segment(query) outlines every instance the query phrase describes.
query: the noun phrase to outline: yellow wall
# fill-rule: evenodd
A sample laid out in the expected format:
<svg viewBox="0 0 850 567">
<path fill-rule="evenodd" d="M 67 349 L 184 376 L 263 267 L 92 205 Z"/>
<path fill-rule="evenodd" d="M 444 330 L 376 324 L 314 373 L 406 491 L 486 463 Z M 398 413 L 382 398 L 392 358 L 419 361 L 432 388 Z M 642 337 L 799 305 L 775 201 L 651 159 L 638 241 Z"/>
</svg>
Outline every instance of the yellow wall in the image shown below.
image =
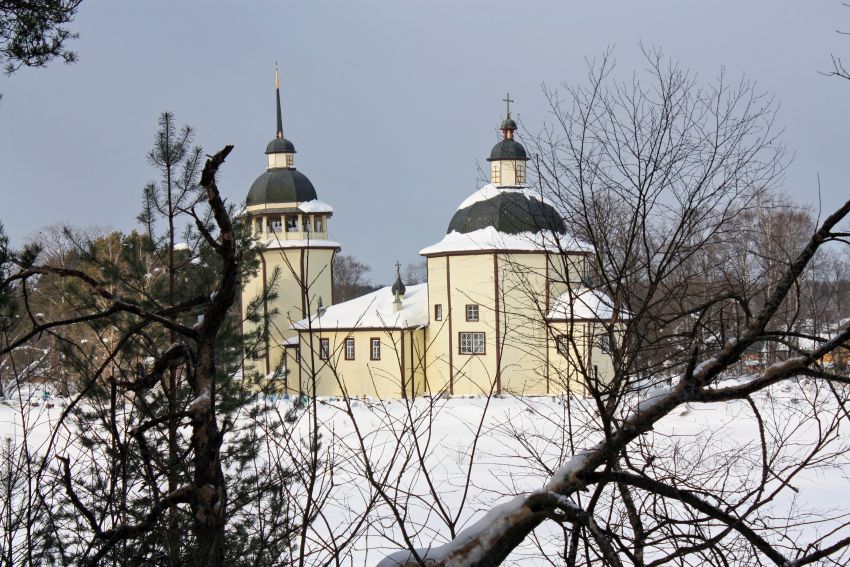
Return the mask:
<svg viewBox="0 0 850 567">
<path fill-rule="evenodd" d="M 332 288 L 331 265 L 335 250 L 319 248 L 293 248 L 289 249 L 266 249 L 261 253 L 265 264 L 265 286 L 276 285 L 277 299 L 268 305 L 270 327 L 269 338 L 269 363 L 267 368 L 265 358 L 253 363 L 256 370 L 263 374 L 274 372 L 282 363 L 283 349 L 282 345 L 285 339 L 296 336 L 297 333 L 289 328 L 293 323 L 306 317 L 308 313 L 316 313 L 320 297 L 324 306 L 332 305 Z M 251 300 L 263 296 L 263 269 L 262 264 L 257 274 L 243 285 L 242 298 L 243 320 L 247 313 L 247 308 Z"/>
<path fill-rule="evenodd" d="M 413 396 L 421 394 L 424 381 L 423 349 L 425 334 L 423 329 L 403 330 L 374 329 L 370 330 L 337 330 L 301 332 L 301 362 L 296 371 L 300 380 L 300 392 L 310 396 L 366 396 L 383 399 L 397 399 L 404 395 Z M 371 338 L 379 338 L 381 342 L 381 360 L 370 360 Z M 348 337 L 355 340 L 355 360 L 345 360 L 345 341 Z M 320 341 L 323 337 L 329 340 L 330 356 L 328 360 L 320 360 Z M 296 389 L 297 380 L 290 380 L 290 389 Z M 411 361 L 411 348 L 413 348 L 413 356 Z"/>
<path fill-rule="evenodd" d="M 525 170 L 526 166 L 526 162 L 522 160 L 496 160 L 491 163 L 491 183 L 498 186 L 514 186 L 525 185 L 526 181 L 526 176 L 524 172 L 518 180 L 517 171 L 518 167 Z"/>
<path fill-rule="evenodd" d="M 602 351 L 600 338 L 607 333 L 606 325 L 597 321 L 576 321 L 572 322 L 550 322 L 550 354 L 552 382 L 560 382 L 560 388 L 583 394 L 587 392 L 585 381 L 587 376 L 594 376 L 595 372 L 603 383 L 609 381 L 613 376 L 613 362 L 610 356 Z M 560 336 L 573 336 L 573 341 L 567 345 L 568 356 L 558 352 L 556 340 Z"/>
<path fill-rule="evenodd" d="M 492 390 L 527 395 L 562 392 L 561 382 L 549 376 L 550 340 L 544 318 L 555 298 L 566 290 L 568 285 L 579 285 L 584 269 L 584 257 L 579 255 L 562 256 L 539 253 L 504 252 L 434 256 L 428 258 L 429 308 L 430 321 L 426 335 L 428 356 L 427 375 L 430 391 L 435 393 L 443 389 L 459 395 L 488 393 Z M 459 347 L 459 332 L 485 332 L 486 346 L 484 355 L 461 355 Z M 479 303 L 479 322 L 466 322 L 465 305 L 469 303 Z M 440 323 L 434 320 L 434 304 L 442 304 L 444 320 Z"/>
</svg>

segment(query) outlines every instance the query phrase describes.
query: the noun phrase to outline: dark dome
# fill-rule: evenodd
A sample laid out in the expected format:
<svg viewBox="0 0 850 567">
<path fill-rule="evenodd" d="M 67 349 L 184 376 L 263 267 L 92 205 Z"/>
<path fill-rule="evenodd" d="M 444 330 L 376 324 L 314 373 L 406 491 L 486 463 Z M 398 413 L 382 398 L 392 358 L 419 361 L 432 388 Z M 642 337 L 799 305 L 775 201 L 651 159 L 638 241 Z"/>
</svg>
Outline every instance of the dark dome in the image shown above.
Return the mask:
<svg viewBox="0 0 850 567">
<path fill-rule="evenodd" d="M 508 117 L 501 123 L 500 129 L 505 130 L 517 130 L 517 124 L 512 118 Z"/>
<path fill-rule="evenodd" d="M 247 206 L 272 203 L 305 202 L 317 199 L 317 194 L 311 182 L 306 176 L 295 169 L 287 168 L 275 168 L 268 170 L 257 178 L 250 188 L 246 201 Z"/>
<path fill-rule="evenodd" d="M 525 232 L 540 232 L 546 230 L 566 234 L 566 228 L 562 217 L 552 206 L 537 199 L 528 197 L 524 193 L 513 191 L 501 191 L 498 195 L 490 199 L 476 202 L 468 207 L 458 210 L 450 222 L 447 233 L 454 231 L 461 233 L 467 233 L 486 228 L 490 226 L 503 233 L 514 234 Z"/>
<path fill-rule="evenodd" d="M 399 275 L 391 288 L 391 292 L 395 295 L 397 294 L 402 296 L 406 293 L 406 288 L 402 281 Z"/>
<path fill-rule="evenodd" d="M 502 160 L 528 160 L 524 147 L 518 142 L 512 139 L 503 139 L 492 148 L 490 156 L 487 161 Z"/>
<path fill-rule="evenodd" d="M 277 138 L 268 143 L 265 154 L 280 153 L 296 153 L 294 145 L 292 142 L 285 138 Z"/>
</svg>

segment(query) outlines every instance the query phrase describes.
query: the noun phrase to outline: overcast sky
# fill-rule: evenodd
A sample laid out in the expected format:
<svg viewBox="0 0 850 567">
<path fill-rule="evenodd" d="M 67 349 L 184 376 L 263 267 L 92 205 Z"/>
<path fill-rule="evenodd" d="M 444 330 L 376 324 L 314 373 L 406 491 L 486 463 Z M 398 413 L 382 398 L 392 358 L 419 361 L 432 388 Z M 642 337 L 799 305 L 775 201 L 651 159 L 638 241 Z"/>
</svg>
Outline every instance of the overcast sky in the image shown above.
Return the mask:
<svg viewBox="0 0 850 567">
<path fill-rule="evenodd" d="M 625 75 L 642 66 L 638 42 L 657 47 L 708 83 L 724 66 L 731 77 L 748 76 L 781 102 L 779 122 L 786 130 L 783 139 L 796 157 L 786 176 L 785 190 L 797 199 L 817 204 L 817 175 L 821 180 L 823 209 L 833 208 L 850 196 L 850 83 L 818 74 L 830 67 L 830 53 L 850 57 L 850 37 L 837 35 L 836 29 L 850 29 L 850 12 L 839 0 L 689 1 L 496 1 L 492 0 L 241 2 L 84 0 L 76 21 L 78 64 L 23 71 L 0 79 L 0 218 L 16 245 L 43 225 L 62 222 L 76 226 L 105 225 L 124 230 L 133 229 L 143 185 L 156 175 L 144 158 L 153 141 L 158 114 L 166 109 L 197 130 L 197 140 L 210 154 L 228 143 L 237 146 L 221 172 L 220 188 L 231 201 L 242 201 L 254 179 L 266 169 L 264 148 L 275 132 L 273 87 L 275 60 L 281 67 L 285 133 L 297 147 L 296 166 L 312 180 L 320 198 L 336 207 L 330 223 L 331 237 L 371 267 L 375 282 L 390 282 L 394 261 L 416 262 L 418 250 L 441 239 L 458 204 L 478 186 L 478 168 L 494 142 L 507 90 L 516 101 L 513 107 L 526 127 L 535 131 L 547 118 L 541 87 L 583 81 L 586 61 L 614 45 L 618 73 Z"/>
</svg>

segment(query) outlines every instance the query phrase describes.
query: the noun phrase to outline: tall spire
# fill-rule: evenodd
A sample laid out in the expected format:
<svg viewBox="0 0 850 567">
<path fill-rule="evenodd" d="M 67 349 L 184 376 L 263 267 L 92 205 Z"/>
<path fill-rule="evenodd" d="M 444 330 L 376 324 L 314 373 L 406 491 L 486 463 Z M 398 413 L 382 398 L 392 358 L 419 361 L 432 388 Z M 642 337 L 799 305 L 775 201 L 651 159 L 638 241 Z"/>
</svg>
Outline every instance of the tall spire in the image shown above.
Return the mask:
<svg viewBox="0 0 850 567">
<path fill-rule="evenodd" d="M 276 61 L 275 72 L 276 103 L 277 117 L 277 124 L 276 139 L 283 139 L 282 115 L 281 111 L 280 92 L 280 84 L 278 66 Z"/>
</svg>

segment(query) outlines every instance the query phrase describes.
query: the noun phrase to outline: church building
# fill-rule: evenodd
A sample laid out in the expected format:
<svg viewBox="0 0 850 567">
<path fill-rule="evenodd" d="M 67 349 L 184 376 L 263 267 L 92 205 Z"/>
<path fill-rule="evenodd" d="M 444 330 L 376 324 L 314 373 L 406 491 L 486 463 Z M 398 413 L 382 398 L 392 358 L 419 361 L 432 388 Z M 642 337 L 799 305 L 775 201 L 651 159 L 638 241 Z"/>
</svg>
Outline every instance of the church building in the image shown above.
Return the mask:
<svg viewBox="0 0 850 567">
<path fill-rule="evenodd" d="M 279 89 L 277 93 L 277 136 L 267 145 L 268 169 L 251 186 L 243 214 L 263 248 L 260 270 L 243 288 L 243 317 L 253 305 L 268 325 L 262 356 L 250 362 L 254 369 L 280 384 L 283 391 L 311 396 L 362 396 L 392 398 L 445 394 L 452 395 L 502 394 L 539 395 L 585 391 L 582 376 L 594 375 L 603 381 L 612 371 L 606 326 L 615 314 L 606 296 L 584 287 L 592 248 L 570 236 L 556 206 L 526 184 L 527 152 L 515 136 L 517 125 L 511 116 L 509 96 L 506 116 L 500 126 L 502 138 L 490 151 L 490 182 L 461 202 L 443 239 L 419 251 L 427 259 L 427 283 L 405 286 L 398 267 L 394 285 L 334 306 L 332 294 L 332 261 L 341 244 L 326 239 L 332 207 L 319 200 L 311 182 L 294 167 L 294 145 L 283 136 Z M 267 301 L 251 301 L 266 294 L 271 287 L 277 294 Z"/>
</svg>

